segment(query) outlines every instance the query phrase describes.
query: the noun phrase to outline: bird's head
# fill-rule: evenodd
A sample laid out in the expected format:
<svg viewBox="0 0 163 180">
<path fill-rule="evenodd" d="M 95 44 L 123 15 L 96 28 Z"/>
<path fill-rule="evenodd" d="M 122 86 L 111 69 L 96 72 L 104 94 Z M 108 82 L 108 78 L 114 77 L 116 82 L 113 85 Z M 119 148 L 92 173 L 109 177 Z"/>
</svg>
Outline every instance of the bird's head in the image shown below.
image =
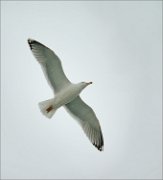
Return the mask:
<svg viewBox="0 0 163 180">
<path fill-rule="evenodd" d="M 80 83 L 83 88 L 84 88 L 93 83 L 94 82 L 82 82 Z"/>
</svg>

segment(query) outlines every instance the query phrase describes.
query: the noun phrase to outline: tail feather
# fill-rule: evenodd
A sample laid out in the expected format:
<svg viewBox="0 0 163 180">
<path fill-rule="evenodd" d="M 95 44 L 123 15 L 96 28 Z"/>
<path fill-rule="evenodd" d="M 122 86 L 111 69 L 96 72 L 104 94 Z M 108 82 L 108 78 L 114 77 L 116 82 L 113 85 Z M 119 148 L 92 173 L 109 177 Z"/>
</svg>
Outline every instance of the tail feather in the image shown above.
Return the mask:
<svg viewBox="0 0 163 180">
<path fill-rule="evenodd" d="M 54 114 L 56 110 L 56 108 L 55 110 L 53 103 L 54 105 L 54 99 L 48 99 L 50 100 L 43 101 L 39 103 L 39 107 L 41 111 L 43 114 L 44 115 L 48 118 L 51 118 Z"/>
</svg>

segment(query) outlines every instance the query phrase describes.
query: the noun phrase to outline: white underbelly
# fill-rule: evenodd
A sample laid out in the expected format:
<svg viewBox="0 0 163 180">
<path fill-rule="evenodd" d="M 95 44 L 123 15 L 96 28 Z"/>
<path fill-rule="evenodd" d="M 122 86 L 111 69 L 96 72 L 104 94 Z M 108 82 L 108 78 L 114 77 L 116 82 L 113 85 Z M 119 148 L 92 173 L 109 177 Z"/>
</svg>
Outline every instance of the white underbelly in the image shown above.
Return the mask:
<svg viewBox="0 0 163 180">
<path fill-rule="evenodd" d="M 54 99 L 54 105 L 57 109 L 58 108 L 70 102 L 78 96 L 80 92 L 78 89 L 75 89 L 70 87 L 66 89 L 65 89 L 57 94 L 56 95 Z"/>
</svg>

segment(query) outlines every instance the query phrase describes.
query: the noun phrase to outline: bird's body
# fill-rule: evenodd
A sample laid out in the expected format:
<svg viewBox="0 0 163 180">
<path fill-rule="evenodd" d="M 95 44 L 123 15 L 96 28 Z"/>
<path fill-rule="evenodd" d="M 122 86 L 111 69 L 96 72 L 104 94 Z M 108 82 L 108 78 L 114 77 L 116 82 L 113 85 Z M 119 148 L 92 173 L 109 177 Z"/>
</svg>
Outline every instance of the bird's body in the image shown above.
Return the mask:
<svg viewBox="0 0 163 180">
<path fill-rule="evenodd" d="M 47 100 L 39 103 L 40 109 L 42 110 L 43 114 L 49 118 L 51 118 L 53 114 L 54 114 L 56 110 L 62 106 L 63 106 L 69 103 L 77 97 L 80 93 L 87 85 L 91 83 L 91 82 L 86 84 L 85 83 L 71 84 L 69 84 L 64 88 L 55 94 L 54 98 L 52 99 Z"/>
<path fill-rule="evenodd" d="M 57 108 L 58 108 L 70 102 L 74 99 L 79 95 L 83 88 L 84 87 L 80 84 L 71 84 L 69 85 L 55 95 L 54 102 L 54 103 L 56 107 Z"/>
<path fill-rule="evenodd" d="M 87 83 L 85 82 L 74 84 L 69 81 L 65 75 L 62 68 L 61 63 L 59 59 L 54 52 L 42 44 L 37 41 L 28 38 L 28 42 L 33 53 L 36 58 L 40 64 L 47 79 L 55 94 L 54 98 L 38 103 L 41 111 L 46 117 L 51 118 L 57 109 L 61 107 L 61 106 L 65 106 L 69 113 L 73 115 L 79 122 L 88 137 L 93 144 L 94 145 L 101 151 L 103 148 L 103 143 L 104 145 L 103 138 L 101 128 L 98 120 L 93 110 L 88 105 L 83 102 L 79 95 L 83 89 L 89 85 L 90 84 L 92 84 L 92 82 Z"/>
<path fill-rule="evenodd" d="M 79 83 L 77 84 L 71 84 L 69 85 L 64 89 L 59 92 L 55 95 L 54 101 L 57 107 L 57 108 L 61 107 L 61 106 L 66 104 L 70 102 L 78 96 L 82 90 L 86 87 L 85 84 Z"/>
</svg>

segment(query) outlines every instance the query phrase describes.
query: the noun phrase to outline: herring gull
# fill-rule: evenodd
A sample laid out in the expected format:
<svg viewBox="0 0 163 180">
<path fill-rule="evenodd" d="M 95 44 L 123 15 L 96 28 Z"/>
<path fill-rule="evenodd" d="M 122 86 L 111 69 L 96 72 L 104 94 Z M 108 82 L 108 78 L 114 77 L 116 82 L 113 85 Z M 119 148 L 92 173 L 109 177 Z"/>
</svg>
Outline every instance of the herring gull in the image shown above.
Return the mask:
<svg viewBox="0 0 163 180">
<path fill-rule="evenodd" d="M 54 98 L 44 101 L 39 103 L 39 107 L 41 111 L 47 118 L 51 118 L 57 109 L 61 107 L 62 106 L 64 106 L 69 113 L 78 120 L 79 123 L 87 136 L 91 142 L 98 150 L 102 151 L 104 146 L 104 142 L 102 133 L 99 121 L 91 107 L 90 107 L 81 99 L 79 95 L 83 89 L 89 85 L 90 84 L 92 84 L 92 82 L 82 82 L 75 84 L 70 82 L 66 76 L 62 68 L 61 62 L 57 55 L 50 49 L 44 45 L 37 41 L 32 39 L 28 39 L 28 43 L 33 54 L 41 66 L 47 80 L 54 92 Z"/>
</svg>

